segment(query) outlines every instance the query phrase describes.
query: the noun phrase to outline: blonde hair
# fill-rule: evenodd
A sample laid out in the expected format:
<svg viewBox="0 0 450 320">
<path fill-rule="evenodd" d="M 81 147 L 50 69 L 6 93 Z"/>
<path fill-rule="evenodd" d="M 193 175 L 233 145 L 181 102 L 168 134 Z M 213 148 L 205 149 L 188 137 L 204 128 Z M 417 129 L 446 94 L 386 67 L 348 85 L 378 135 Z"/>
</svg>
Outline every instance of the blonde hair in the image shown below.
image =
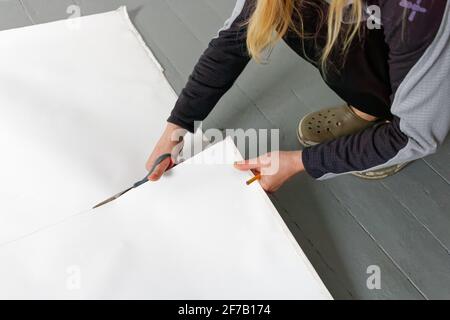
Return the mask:
<svg viewBox="0 0 450 320">
<path fill-rule="evenodd" d="M 296 32 L 300 37 L 305 38 L 312 35 L 304 32 L 302 16 L 301 11 L 303 6 L 308 5 L 318 7 L 316 1 L 324 1 L 322 0 L 257 0 L 253 13 L 248 22 L 247 35 L 247 46 L 249 53 L 257 62 L 261 61 L 262 52 L 267 49 L 272 49 L 278 41 L 284 37 L 289 30 Z M 331 0 L 326 21 L 327 23 L 327 40 L 322 52 L 319 63 L 325 72 L 328 60 L 335 47 L 339 45 L 339 49 L 342 56 L 345 57 L 352 41 L 359 33 L 362 19 L 363 5 L 363 0 L 354 0 L 347 14 L 348 0 Z M 344 18 L 354 22 L 343 30 L 342 22 Z M 319 10 L 317 25 L 322 24 L 324 20 Z M 294 14 L 299 20 L 294 24 Z M 296 27 L 299 22 L 300 28 Z"/>
</svg>

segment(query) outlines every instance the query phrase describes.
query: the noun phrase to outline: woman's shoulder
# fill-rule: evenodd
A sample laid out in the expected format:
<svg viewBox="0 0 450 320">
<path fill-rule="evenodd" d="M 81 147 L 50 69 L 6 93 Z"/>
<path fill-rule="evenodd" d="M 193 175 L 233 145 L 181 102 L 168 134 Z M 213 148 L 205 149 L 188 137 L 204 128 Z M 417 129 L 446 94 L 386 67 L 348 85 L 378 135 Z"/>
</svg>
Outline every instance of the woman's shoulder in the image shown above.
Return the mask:
<svg viewBox="0 0 450 320">
<path fill-rule="evenodd" d="M 368 0 L 368 4 L 372 3 L 379 6 L 381 10 L 381 20 L 385 23 L 395 23 L 399 20 L 406 20 L 413 24 L 420 24 L 429 22 L 436 19 L 441 20 L 447 7 L 447 0 L 378 0 L 374 1 Z"/>
<path fill-rule="evenodd" d="M 410 51 L 420 50 L 423 46 L 427 46 L 432 42 L 440 28 L 445 13 L 447 9 L 447 0 L 379 0 L 377 1 L 368 1 L 368 3 L 372 2 L 380 7 L 380 19 L 384 29 L 386 42 L 391 45 L 391 49 L 397 49 L 401 51 Z"/>
</svg>

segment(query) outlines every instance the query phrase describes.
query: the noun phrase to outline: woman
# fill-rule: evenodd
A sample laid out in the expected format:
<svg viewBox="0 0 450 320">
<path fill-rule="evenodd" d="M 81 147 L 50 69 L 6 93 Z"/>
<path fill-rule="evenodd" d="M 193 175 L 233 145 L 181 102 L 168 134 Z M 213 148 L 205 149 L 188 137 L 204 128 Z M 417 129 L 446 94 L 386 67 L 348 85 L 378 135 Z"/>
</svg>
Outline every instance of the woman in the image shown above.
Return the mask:
<svg viewBox="0 0 450 320">
<path fill-rule="evenodd" d="M 325 81 L 348 105 L 319 111 L 308 115 L 299 122 L 298 138 L 307 148 L 302 151 L 279 153 L 279 169 L 276 174 L 264 175 L 264 168 L 271 157 L 263 156 L 255 161 L 236 164 L 237 169 L 262 172 L 261 184 L 266 191 L 275 191 L 289 178 L 303 170 L 318 180 L 348 173 L 371 179 L 382 178 L 396 173 L 409 162 L 435 152 L 438 145 L 444 141 L 450 126 L 450 29 L 449 4 L 444 0 L 329 0 L 238 0 L 231 17 L 200 58 L 170 117 L 165 131 L 148 160 L 148 168 L 160 154 L 170 152 L 177 142 L 170 139 L 174 130 L 182 128 L 192 131 L 194 122 L 203 120 L 244 69 L 251 57 L 260 62 L 266 53 L 282 38 L 294 51 L 319 69 Z M 171 163 L 166 161 L 148 178 L 153 181 L 158 180 Z M 368 27 L 373 22 L 381 24 L 378 28 Z M 380 15 L 368 17 L 369 10 Z"/>
</svg>

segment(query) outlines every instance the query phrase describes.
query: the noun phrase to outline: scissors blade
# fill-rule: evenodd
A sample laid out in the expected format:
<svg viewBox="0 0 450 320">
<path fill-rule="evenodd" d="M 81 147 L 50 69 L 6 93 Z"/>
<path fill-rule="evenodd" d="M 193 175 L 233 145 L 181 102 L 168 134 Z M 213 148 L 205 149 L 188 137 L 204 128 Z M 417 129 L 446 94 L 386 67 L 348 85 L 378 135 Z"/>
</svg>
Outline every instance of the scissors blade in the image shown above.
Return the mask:
<svg viewBox="0 0 450 320">
<path fill-rule="evenodd" d="M 105 200 L 99 203 L 92 208 L 95 209 L 102 206 L 107 204 L 117 199 L 123 195 L 128 192 L 132 189 L 134 189 L 131 187 L 127 189 Z"/>
<path fill-rule="evenodd" d="M 151 169 L 145 178 L 135 183 L 134 185 L 127 189 L 103 201 L 93 207 L 92 209 L 95 209 L 111 202 L 119 198 L 126 193 L 133 189 L 138 187 L 148 181 L 148 178 L 155 169 L 160 164 L 166 159 L 171 158 L 171 154 L 167 153 L 162 155 L 156 159 Z"/>
</svg>

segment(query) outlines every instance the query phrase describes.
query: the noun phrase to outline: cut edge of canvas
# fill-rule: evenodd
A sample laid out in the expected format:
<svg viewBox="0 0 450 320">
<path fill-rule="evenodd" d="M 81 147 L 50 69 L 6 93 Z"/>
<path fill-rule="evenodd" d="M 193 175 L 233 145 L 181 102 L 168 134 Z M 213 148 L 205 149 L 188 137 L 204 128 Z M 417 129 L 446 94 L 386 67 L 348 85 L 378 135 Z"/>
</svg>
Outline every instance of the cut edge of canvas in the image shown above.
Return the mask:
<svg viewBox="0 0 450 320">
<path fill-rule="evenodd" d="M 133 23 L 130 17 L 126 6 L 120 6 L 115 12 L 119 14 L 129 29 L 133 34 L 143 50 L 145 51 L 147 56 L 148 56 L 163 75 L 164 79 L 168 85 L 175 97 L 179 97 L 172 85 L 164 74 L 165 70 L 159 62 L 153 52 L 150 48 L 146 43 L 142 36 Z"/>
<path fill-rule="evenodd" d="M 284 220 L 281 216 L 273 203 L 262 188 L 259 186 L 258 190 L 266 202 L 272 209 L 271 211 L 275 219 L 285 235 L 302 261 L 304 262 L 311 275 L 319 282 L 321 283 L 321 289 L 324 300 L 335 300 L 331 294 L 322 279 L 317 272 L 309 259 L 306 255 L 298 242 L 292 233 Z"/>
<path fill-rule="evenodd" d="M 131 20 L 129 16 L 128 11 L 126 6 L 120 6 L 116 11 L 124 20 L 127 25 L 132 33 L 134 34 L 137 40 L 150 58 L 161 72 L 164 72 L 164 69 L 156 58 L 154 54 L 148 46 L 135 26 Z"/>
<path fill-rule="evenodd" d="M 312 276 L 321 284 L 322 293 L 324 300 L 335 300 L 331 294 L 309 259 L 306 255 L 298 242 L 279 213 L 275 206 L 267 194 L 260 185 L 259 182 L 257 189 L 261 197 L 267 204 L 272 210 L 270 210 L 278 225 L 282 230 L 282 231 L 287 238 L 302 261 L 304 262 Z M 233 149 L 235 154 L 237 154 L 240 159 L 244 159 L 231 138 L 228 136 L 223 141 L 226 145 Z M 248 173 L 249 177 L 253 176 L 249 171 Z"/>
</svg>

